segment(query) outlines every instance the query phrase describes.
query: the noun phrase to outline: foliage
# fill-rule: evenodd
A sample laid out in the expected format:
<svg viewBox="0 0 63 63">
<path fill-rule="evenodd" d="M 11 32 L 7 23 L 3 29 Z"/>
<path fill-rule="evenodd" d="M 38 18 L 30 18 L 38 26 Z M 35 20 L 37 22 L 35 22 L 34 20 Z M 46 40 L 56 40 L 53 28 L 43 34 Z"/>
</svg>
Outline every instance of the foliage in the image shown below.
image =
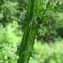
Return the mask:
<svg viewBox="0 0 63 63">
<path fill-rule="evenodd" d="M 32 58 L 31 56 L 29 63 L 62 63 L 63 61 L 63 40 L 59 41 L 61 40 L 59 40 L 54 43 L 50 42 L 50 44 L 44 43 L 46 44 L 41 44 L 40 42 L 38 43 L 36 42 L 34 46 L 34 49 L 36 52 Z"/>
<path fill-rule="evenodd" d="M 26 2 L 26 1 L 22 1 L 22 3 L 24 3 L 20 6 L 20 4 L 21 4 L 19 0 L 18 1 L 14 0 L 0 0 L 0 23 L 2 23 L 5 28 L 7 22 L 8 23 L 12 23 L 14 20 L 18 22 L 19 24 L 20 22 L 21 17 L 22 13 L 22 10 L 24 14 L 25 8 L 24 9 L 25 6 L 22 6 L 24 4 L 25 5 L 24 2 Z"/>
<path fill-rule="evenodd" d="M 18 2 L 13 2 L 5 0 L 4 0 L 3 1 L 0 5 L 0 10 L 1 8 L 0 13 L 0 23 L 4 24 L 2 25 L 5 26 L 5 23 L 12 22 L 14 21 L 12 20 L 16 20 L 17 15 L 16 17 L 18 11 L 17 10 L 18 6 Z M 11 12 L 11 10 L 12 10 L 12 11 Z M 1 1 L 2 1 L 2 0 L 1 0 Z"/>
<path fill-rule="evenodd" d="M 11 24 L 8 24 L 4 29 L 2 25 L 0 25 L 1 26 L 0 29 L 0 63 L 16 63 L 18 61 L 16 61 L 18 58 L 17 54 L 16 56 L 17 46 L 20 41 L 21 41 L 21 37 L 22 33 L 21 35 L 22 32 L 19 30 L 17 28 L 18 25 L 17 22 L 13 21 L 15 22 Z M 19 32 L 18 33 L 18 31 L 19 31 Z M 19 35 L 20 35 L 20 36 L 19 37 Z"/>
<path fill-rule="evenodd" d="M 41 19 L 41 21 L 39 21 L 40 22 L 40 27 L 38 31 L 38 35 L 37 36 L 39 36 L 39 35 L 43 37 L 40 37 L 43 38 L 41 40 L 43 39 L 44 41 L 49 42 L 51 39 L 53 42 L 54 38 L 56 38 L 57 36 L 63 37 L 61 36 L 61 34 L 58 33 L 58 30 L 57 30 L 58 28 L 63 28 L 62 21 L 63 20 L 62 16 L 63 16 L 62 8 L 63 9 L 62 7 L 63 3 L 60 3 L 61 1 L 58 1 L 58 0 L 54 1 L 54 0 L 50 1 L 50 3 L 48 4 L 48 6 L 47 6 L 47 1 L 44 0 L 44 1 L 39 0 L 37 6 L 38 6 L 38 11 L 37 13 L 39 18 L 41 18 L 39 20 Z M 62 33 L 62 31 L 59 29 L 60 33 Z M 43 12 L 45 13 L 43 14 Z M 42 17 L 43 17 L 43 20 Z M 45 9 L 47 9 L 45 10 Z M 59 18 L 59 17 L 61 17 Z M 61 9 L 60 9 L 61 8 Z M 44 11 L 45 11 L 45 12 Z M 38 23 L 39 24 L 39 23 Z"/>
</svg>

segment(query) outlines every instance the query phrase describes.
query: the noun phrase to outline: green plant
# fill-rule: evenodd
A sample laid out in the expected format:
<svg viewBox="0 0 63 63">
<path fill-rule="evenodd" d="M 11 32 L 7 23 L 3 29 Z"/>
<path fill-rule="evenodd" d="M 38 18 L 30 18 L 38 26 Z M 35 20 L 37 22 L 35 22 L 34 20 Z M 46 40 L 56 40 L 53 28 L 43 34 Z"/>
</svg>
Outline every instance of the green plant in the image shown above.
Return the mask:
<svg viewBox="0 0 63 63">
<path fill-rule="evenodd" d="M 2 25 L 0 25 L 1 27 L 0 27 L 0 63 L 16 63 L 17 62 L 18 56 L 17 56 L 16 51 L 17 51 L 17 45 L 20 43 L 21 40 L 21 31 L 20 30 L 18 31 L 17 26 L 18 26 L 17 22 L 14 21 L 13 23 L 9 24 L 4 29 Z M 18 35 L 18 34 L 20 34 Z M 18 31 L 18 32 L 17 32 Z"/>
</svg>

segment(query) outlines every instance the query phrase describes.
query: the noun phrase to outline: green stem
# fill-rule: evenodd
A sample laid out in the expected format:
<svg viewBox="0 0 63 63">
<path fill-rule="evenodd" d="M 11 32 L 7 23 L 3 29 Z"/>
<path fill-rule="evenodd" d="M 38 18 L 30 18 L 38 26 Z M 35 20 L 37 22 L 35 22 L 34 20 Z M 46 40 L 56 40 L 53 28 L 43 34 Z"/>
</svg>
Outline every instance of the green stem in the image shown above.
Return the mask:
<svg viewBox="0 0 63 63">
<path fill-rule="evenodd" d="M 25 21 L 26 23 L 25 24 L 24 33 L 22 41 L 20 45 L 19 56 L 19 58 L 17 63 L 28 63 L 29 61 L 30 56 L 30 52 L 28 46 L 30 46 L 30 49 L 32 45 L 30 41 L 30 38 L 33 43 L 34 39 L 31 39 L 30 32 L 31 34 L 32 29 L 33 28 L 29 26 L 33 16 L 34 6 L 34 4 L 35 0 L 29 0 L 27 11 Z M 33 36 L 32 35 L 32 37 L 33 37 Z M 34 35 L 34 37 L 35 37 L 35 36 Z M 29 44 L 29 43 L 30 43 L 30 44 Z"/>
</svg>

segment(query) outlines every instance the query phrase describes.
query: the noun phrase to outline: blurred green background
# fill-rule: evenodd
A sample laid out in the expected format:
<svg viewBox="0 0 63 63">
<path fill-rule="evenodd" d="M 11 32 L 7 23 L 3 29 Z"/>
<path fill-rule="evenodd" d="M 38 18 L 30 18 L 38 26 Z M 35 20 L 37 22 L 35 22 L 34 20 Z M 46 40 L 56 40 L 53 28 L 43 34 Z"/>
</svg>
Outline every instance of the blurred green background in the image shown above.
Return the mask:
<svg viewBox="0 0 63 63">
<path fill-rule="evenodd" d="M 63 0 L 52 0 L 45 13 L 44 18 L 41 24 L 41 20 L 39 23 L 39 28 L 38 33 L 35 39 L 34 50 L 32 52 L 32 56 L 30 58 L 29 63 L 63 63 Z M 25 23 L 24 18 L 25 20 L 25 15 L 27 7 L 27 5 L 28 1 L 26 0 L 0 0 L 0 63 L 17 63 L 19 50 L 19 45 L 22 39 Z M 36 0 L 38 1 L 37 6 L 37 10 L 38 10 L 37 14 L 38 18 L 37 17 L 38 21 L 40 17 L 42 17 L 41 15 L 45 8 L 47 1 L 48 0 Z"/>
</svg>

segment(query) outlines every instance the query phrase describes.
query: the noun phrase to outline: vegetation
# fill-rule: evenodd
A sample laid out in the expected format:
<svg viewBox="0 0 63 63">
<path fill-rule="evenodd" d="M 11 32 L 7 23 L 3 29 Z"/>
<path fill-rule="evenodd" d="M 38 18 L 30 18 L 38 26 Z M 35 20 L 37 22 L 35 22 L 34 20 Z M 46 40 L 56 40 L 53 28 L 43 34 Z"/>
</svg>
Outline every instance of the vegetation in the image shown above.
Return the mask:
<svg viewBox="0 0 63 63">
<path fill-rule="evenodd" d="M 0 63 L 62 63 L 63 61 L 63 0 L 0 0 Z"/>
</svg>

